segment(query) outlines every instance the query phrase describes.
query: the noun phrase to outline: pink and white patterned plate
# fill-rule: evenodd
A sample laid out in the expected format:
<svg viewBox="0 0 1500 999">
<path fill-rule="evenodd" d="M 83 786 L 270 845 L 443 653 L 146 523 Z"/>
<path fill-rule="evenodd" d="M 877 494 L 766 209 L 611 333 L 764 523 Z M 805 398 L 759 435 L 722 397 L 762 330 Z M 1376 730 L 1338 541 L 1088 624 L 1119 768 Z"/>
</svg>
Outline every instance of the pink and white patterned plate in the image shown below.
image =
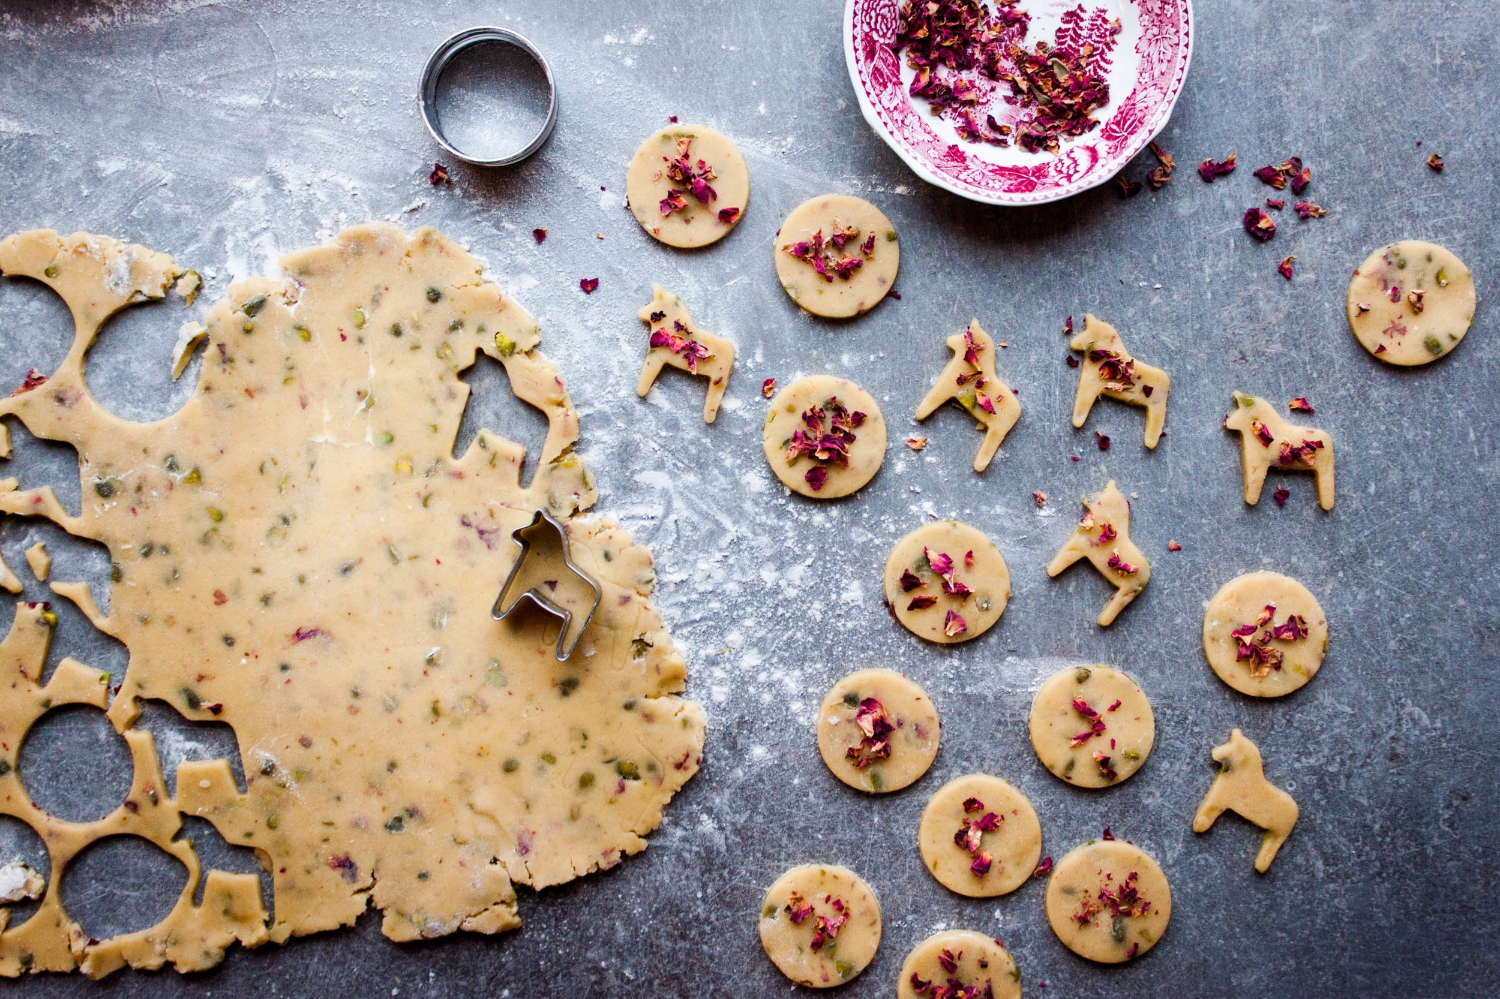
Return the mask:
<svg viewBox="0 0 1500 999">
<path fill-rule="evenodd" d="M 1059 154 L 961 141 L 949 121 L 930 114 L 927 100 L 909 95 L 913 72 L 893 50 L 902 0 L 847 0 L 843 32 L 847 65 L 865 119 L 922 179 L 972 200 L 1001 205 L 1041 204 L 1070 196 L 1108 181 L 1165 126 L 1184 82 L 1191 58 L 1193 23 L 1191 0 L 1022 0 L 1020 5 L 1032 18 L 1026 46 L 1040 39 L 1050 42 L 1063 22 L 1100 9 L 1122 22 L 1107 77 L 1112 100 L 1095 114 L 1102 124 L 1082 137 L 1061 142 Z"/>
</svg>

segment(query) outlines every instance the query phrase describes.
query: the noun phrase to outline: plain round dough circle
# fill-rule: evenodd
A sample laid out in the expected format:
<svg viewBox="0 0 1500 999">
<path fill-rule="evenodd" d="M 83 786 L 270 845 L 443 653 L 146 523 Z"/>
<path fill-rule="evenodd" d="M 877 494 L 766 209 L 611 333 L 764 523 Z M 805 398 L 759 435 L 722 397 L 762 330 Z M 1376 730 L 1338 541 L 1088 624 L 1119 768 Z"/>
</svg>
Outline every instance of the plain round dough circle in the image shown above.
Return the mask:
<svg viewBox="0 0 1500 999">
<path fill-rule="evenodd" d="M 998 549 L 981 530 L 962 522 L 949 520 L 927 523 L 908 534 L 893 547 L 885 567 L 883 583 L 885 597 L 898 621 L 916 636 L 936 643 L 952 644 L 977 638 L 995 624 L 1004 611 L 1011 592 L 1009 570 Z M 957 581 L 969 587 L 974 593 L 963 599 L 944 593 L 941 579 L 929 567 L 924 548 L 953 557 Z M 955 637 L 946 633 L 945 624 L 949 610 L 963 617 L 968 629 Z M 901 579 L 906 569 L 920 577 L 926 586 L 910 591 L 902 590 Z M 920 596 L 936 596 L 935 605 L 911 610 L 912 599 Z M 965 553 L 974 552 L 974 565 L 964 566 Z"/>
<path fill-rule="evenodd" d="M 628 170 L 626 183 L 628 204 L 636 219 L 647 232 L 662 243 L 679 248 L 695 248 L 710 244 L 722 238 L 743 218 L 750 192 L 749 172 L 744 160 L 734 143 L 723 134 L 707 126 L 674 124 L 655 133 L 645 140 L 634 154 Z M 693 138 L 688 155 L 695 162 L 701 158 L 714 169 L 717 178 L 710 183 L 718 197 L 705 205 L 684 191 L 686 207 L 664 217 L 660 211 L 660 202 L 674 186 L 666 174 L 666 163 L 662 157 L 676 158 L 677 144 L 681 138 Z M 733 222 L 720 222 L 719 211 L 735 207 L 741 210 Z"/>
<path fill-rule="evenodd" d="M 816 989 L 840 985 L 858 976 L 874 958 L 881 938 L 881 911 L 877 900 L 868 885 L 848 868 L 835 865 L 801 865 L 786 872 L 770 887 L 762 903 L 759 930 L 762 943 L 769 958 L 790 980 Z M 815 952 L 811 948 L 818 917 L 835 914 L 825 896 L 844 901 L 849 910 L 849 918 L 831 942 Z M 799 924 L 791 921 L 788 910 L 788 897 L 796 890 L 815 910 Z"/>
<path fill-rule="evenodd" d="M 1313 594 L 1297 581 L 1280 573 L 1257 571 L 1237 577 L 1222 587 L 1209 602 L 1203 623 L 1203 645 L 1208 662 L 1220 679 L 1239 692 L 1255 697 L 1279 697 L 1297 690 L 1312 678 L 1319 669 L 1327 648 L 1328 632 L 1325 615 Z M 1288 614 L 1299 614 L 1306 620 L 1309 637 L 1295 642 L 1273 640 L 1270 645 L 1282 651 L 1284 659 L 1281 670 L 1272 670 L 1264 677 L 1253 677 L 1249 660 L 1237 660 L 1238 640 L 1230 633 L 1241 625 L 1256 623 L 1267 604 L 1276 605 L 1275 624 L 1284 623 Z"/>
<path fill-rule="evenodd" d="M 800 494 L 814 499 L 834 499 L 852 494 L 869 482 L 883 463 L 887 444 L 887 430 L 877 403 L 865 390 L 851 381 L 829 375 L 814 375 L 798 379 L 779 392 L 772 401 L 763 425 L 763 441 L 765 456 L 773 472 L 787 487 Z M 827 478 L 821 489 L 814 491 L 805 478 L 807 471 L 821 463 L 803 455 L 790 465 L 785 458 L 794 431 L 804 428 L 802 413 L 813 406 L 823 406 L 831 398 L 836 398 L 852 412 L 863 412 L 866 418 L 862 426 L 854 431 L 856 439 L 849 449 L 848 466 L 826 463 Z"/>
<path fill-rule="evenodd" d="M 1152 857 L 1136 846 L 1119 840 L 1092 840 L 1070 852 L 1056 864 L 1048 883 L 1045 902 L 1049 924 L 1062 943 L 1079 956 L 1101 963 L 1122 963 L 1151 949 L 1166 931 L 1171 911 L 1171 893 L 1165 874 Z M 1120 918 L 1118 933 L 1108 907 L 1097 899 L 1102 887 L 1122 884 L 1133 871 L 1139 875 L 1136 885 L 1141 897 L 1151 904 L 1145 915 Z M 1084 912 L 1082 904 L 1085 897 L 1101 908 L 1096 917 L 1083 924 L 1074 916 Z M 1139 945 L 1133 954 L 1131 945 Z"/>
<path fill-rule="evenodd" d="M 820 754 L 831 772 L 845 784 L 863 791 L 881 793 L 904 789 L 922 776 L 934 761 L 940 742 L 940 720 L 934 705 L 924 689 L 902 674 L 888 669 L 867 669 L 852 673 L 838 681 L 829 691 L 816 715 L 817 741 Z M 855 722 L 860 701 L 872 697 L 880 701 L 896 730 L 890 734 L 891 756 L 860 769 L 847 755 L 848 749 L 859 746 L 865 735 Z"/>
<path fill-rule="evenodd" d="M 994 897 L 1014 891 L 1032 876 L 1041 854 L 1042 835 L 1038 817 L 1026 796 L 1003 779 L 984 774 L 972 774 L 952 780 L 933 795 L 924 810 L 918 829 L 919 850 L 927 870 L 945 887 L 967 897 Z M 973 857 L 953 840 L 965 818 L 975 819 L 990 811 L 1003 818 L 996 831 L 983 833 L 980 848 L 994 858 L 990 871 L 981 877 L 971 871 Z M 971 797 L 983 802 L 983 809 L 965 814 L 963 803 Z"/>
<path fill-rule="evenodd" d="M 786 217 L 773 242 L 777 275 L 786 293 L 800 306 L 813 314 L 829 318 L 848 318 L 873 308 L 892 288 L 899 266 L 899 243 L 893 225 L 879 209 L 864 199 L 845 195 L 826 195 L 808 199 Z M 862 264 L 847 281 L 835 277 L 830 281 L 819 275 L 810 262 L 793 256 L 785 248 L 795 243 L 811 239 L 815 232 L 831 233 L 836 219 L 840 225 L 858 227 L 861 244 L 872 232 L 877 237 L 872 252 L 867 258 L 854 246 L 849 254 L 862 260 Z"/>
<path fill-rule="evenodd" d="M 1373 252 L 1355 272 L 1348 289 L 1347 314 L 1351 330 L 1363 346 L 1381 361 L 1400 366 L 1423 365 L 1443 356 L 1457 346 L 1471 325 L 1476 305 L 1476 292 L 1471 274 L 1462 261 L 1448 249 L 1425 241 L 1408 240 L 1392 243 Z M 1422 312 L 1415 311 L 1406 298 L 1412 290 L 1424 291 Z M 1391 302 L 1393 286 L 1398 300 Z"/>
<path fill-rule="evenodd" d="M 980 933 L 962 930 L 948 930 L 932 935 L 915 947 L 905 960 L 897 982 L 897 999 L 930 999 L 930 989 L 919 993 L 912 983 L 913 974 L 922 981 L 947 985 L 947 978 L 956 978 L 964 987 L 973 986 L 987 999 L 1020 999 L 1022 992 L 1019 970 L 1011 956 L 999 942 Z M 945 949 L 956 963 L 956 970 L 951 972 L 942 966 L 940 959 Z"/>
<path fill-rule="evenodd" d="M 1105 788 L 1124 782 L 1144 764 L 1154 742 L 1154 716 L 1147 696 L 1129 675 L 1104 665 L 1062 669 L 1047 680 L 1036 693 L 1030 713 L 1030 738 L 1039 760 L 1053 775 L 1080 788 Z M 1073 738 L 1091 730 L 1091 722 L 1073 706 L 1073 697 L 1080 697 L 1103 717 L 1106 729 L 1074 748 Z M 1109 766 L 1119 775 L 1113 779 L 1106 777 L 1093 754 L 1097 751 L 1109 756 Z M 1118 700 L 1119 708 L 1108 710 Z"/>
</svg>

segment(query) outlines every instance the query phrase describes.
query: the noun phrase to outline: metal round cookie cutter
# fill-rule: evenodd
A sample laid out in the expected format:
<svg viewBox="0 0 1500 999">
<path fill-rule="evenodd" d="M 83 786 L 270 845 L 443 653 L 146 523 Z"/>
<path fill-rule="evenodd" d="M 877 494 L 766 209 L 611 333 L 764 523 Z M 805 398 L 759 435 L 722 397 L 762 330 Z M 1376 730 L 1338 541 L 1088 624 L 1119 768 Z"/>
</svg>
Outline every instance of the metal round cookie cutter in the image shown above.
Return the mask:
<svg viewBox="0 0 1500 999">
<path fill-rule="evenodd" d="M 521 34 L 502 27 L 486 26 L 462 30 L 447 39 L 434 50 L 423 71 L 418 100 L 425 125 L 441 147 L 461 161 L 480 166 L 509 166 L 528 158 L 544 144 L 555 125 L 558 109 L 557 91 L 550 66 L 537 48 Z"/>
</svg>

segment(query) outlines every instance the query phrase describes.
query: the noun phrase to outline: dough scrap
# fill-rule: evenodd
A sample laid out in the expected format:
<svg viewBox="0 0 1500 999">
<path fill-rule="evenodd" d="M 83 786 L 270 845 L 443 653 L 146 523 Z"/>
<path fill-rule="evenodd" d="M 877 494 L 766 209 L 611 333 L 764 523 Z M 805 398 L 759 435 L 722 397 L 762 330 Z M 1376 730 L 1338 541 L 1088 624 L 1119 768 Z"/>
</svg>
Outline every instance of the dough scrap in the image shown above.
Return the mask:
<svg viewBox="0 0 1500 999">
<path fill-rule="evenodd" d="M 1002 554 L 983 532 L 963 522 L 947 520 L 924 524 L 901 539 L 892 549 L 884 569 L 883 586 L 885 600 L 896 620 L 918 637 L 940 644 L 964 642 L 981 636 L 1001 618 L 1011 594 L 1010 574 Z"/>
<path fill-rule="evenodd" d="M 1208 830 L 1225 810 L 1232 810 L 1265 831 L 1255 862 L 1257 872 L 1265 873 L 1295 825 L 1299 812 L 1296 802 L 1287 792 L 1269 782 L 1264 776 L 1262 756 L 1257 746 L 1237 728 L 1232 730 L 1229 740 L 1212 751 L 1213 758 L 1220 763 L 1220 769 L 1192 820 L 1194 833 L 1202 833 Z"/>
<path fill-rule="evenodd" d="M 1350 328 L 1365 349 L 1386 363 L 1402 366 L 1425 365 L 1453 351 L 1471 326 L 1476 304 L 1476 292 L 1471 274 L 1462 261 L 1449 250 L 1429 242 L 1410 240 L 1393 243 L 1371 253 L 1355 272 L 1349 286 L 1346 305 Z"/>
<path fill-rule="evenodd" d="M 924 420 L 946 402 L 953 401 L 974 417 L 985 434 L 974 462 L 975 472 L 984 472 L 998 448 L 1022 414 L 1017 396 L 995 373 L 995 348 L 993 340 L 974 318 L 965 332 L 948 338 L 947 345 L 954 355 L 916 410 L 915 419 Z"/>
<path fill-rule="evenodd" d="M 1166 876 L 1154 859 L 1140 848 L 1121 840 L 1091 840 L 1075 849 L 1057 863 L 1048 882 L 1045 905 L 1049 923 L 1061 942 L 1079 956 L 1101 963 L 1122 963 L 1150 950 L 1163 936 L 1171 915 L 1171 894 Z"/>
<path fill-rule="evenodd" d="M 840 985 L 858 976 L 872 962 L 880 942 L 882 927 L 880 905 L 868 885 L 851 870 L 837 865 L 801 865 L 786 872 L 771 886 L 763 900 L 758 928 L 767 957 L 792 981 L 816 989 Z"/>
<path fill-rule="evenodd" d="M 1284 419 L 1267 400 L 1236 391 L 1233 395 L 1234 409 L 1224 418 L 1223 427 L 1241 434 L 1245 502 L 1252 506 L 1258 502 L 1267 473 L 1273 467 L 1282 472 L 1311 471 L 1315 474 L 1320 507 L 1330 511 L 1335 503 L 1333 441 L 1331 435 L 1319 429 L 1297 426 Z"/>
<path fill-rule="evenodd" d="M 999 941 L 973 931 L 949 930 L 934 934 L 916 946 L 906 958 L 897 981 L 897 999 L 932 999 L 935 988 L 972 991 L 952 991 L 941 994 L 957 999 L 1019 999 L 1022 993 L 1020 972 L 1012 957 Z"/>
<path fill-rule="evenodd" d="M 809 313 L 828 318 L 848 318 L 874 308 L 892 288 L 899 266 L 899 242 L 893 225 L 879 209 L 864 199 L 845 195 L 825 195 L 806 200 L 788 215 L 777 232 L 773 245 L 776 273 L 787 295 Z"/>
<path fill-rule="evenodd" d="M 1055 577 L 1081 558 L 1088 558 L 1102 575 L 1116 587 L 1116 593 L 1097 617 L 1097 624 L 1102 627 L 1110 625 L 1121 611 L 1133 601 L 1150 580 L 1151 563 L 1129 537 L 1130 504 L 1111 479 L 1102 492 L 1082 499 L 1087 512 L 1047 568 L 1049 577 Z"/>
<path fill-rule="evenodd" d="M 725 393 L 735 356 L 735 346 L 728 340 L 697 328 L 679 297 L 666 291 L 659 285 L 653 285 L 653 301 L 639 310 L 638 317 L 651 328 L 651 335 L 637 389 L 638 396 L 645 398 L 665 364 L 709 379 L 703 412 L 705 423 L 713 423 Z"/>
<path fill-rule="evenodd" d="M 37 579 L 43 583 L 47 580 L 52 563 L 51 555 L 46 551 L 45 542 L 38 542 L 26 550 L 25 557 L 29 567 Z"/>
<path fill-rule="evenodd" d="M 282 259 L 286 279 L 238 281 L 206 317 L 208 343 L 195 392 L 179 412 L 152 424 L 134 424 L 107 413 L 88 391 L 82 360 L 105 318 L 129 302 L 162 295 L 178 270 L 169 257 L 95 236 L 29 232 L 0 241 L 0 271 L 39 279 L 59 292 L 77 320 L 73 346 L 57 372 L 0 403 L 36 436 L 72 443 L 80 454 L 81 514 L 69 515 L 49 489 L 0 484 L 0 512 L 43 517 L 108 548 L 115 571 L 106 617 L 80 582 L 51 585 L 131 651 L 122 687 L 110 703 L 108 675 L 65 660 L 42 689 L 38 684 L 53 615 L 45 607 L 21 605 L 0 653 L 19 678 L 0 688 L 0 742 L 15 748 L 48 704 L 87 703 L 103 709 L 131 747 L 136 771 L 128 802 L 99 823 L 63 823 L 29 805 L 10 758 L 0 778 L 0 810 L 30 824 L 48 846 L 52 880 L 35 917 L 0 934 L 0 974 L 75 968 L 100 976 L 124 965 L 200 970 L 214 965 L 234 939 L 249 946 L 352 924 L 373 901 L 395 941 L 517 927 L 514 882 L 545 888 L 640 852 L 669 798 L 698 770 L 704 738 L 702 709 L 680 698 L 686 667 L 651 602 L 652 556 L 610 522 L 577 515 L 597 498 L 591 475 L 574 453 L 579 421 L 556 368 L 539 354 L 537 323 L 481 275 L 479 262 L 437 232 L 372 223 Z M 63 911 L 57 887 L 70 858 L 99 837 L 116 833 L 143 835 L 186 865 L 190 879 L 173 913 L 158 927 L 104 941 L 90 941 Z M 599 583 L 605 598 L 569 663 L 552 658 L 559 622 L 541 612 L 492 621 L 489 610 L 517 552 L 508 535 L 543 507 L 567 524 L 572 560 Z M 525 449 L 482 429 L 461 458 L 451 454 L 469 392 L 459 376 L 482 351 L 505 367 L 514 393 L 546 414 L 549 427 L 530 486 L 518 484 Z M 175 801 L 167 797 L 150 734 L 133 728 L 143 698 L 164 700 L 190 720 L 227 722 L 235 730 L 247 787 L 238 789 L 226 759 L 181 764 Z M 230 844 L 254 847 L 273 874 L 274 918 L 267 924 L 256 876 L 209 871 L 201 908 L 192 904 L 202 868 L 180 829 L 179 812 L 207 818 Z"/>
<path fill-rule="evenodd" d="M 945 888 L 968 897 L 994 897 L 1015 891 L 1032 876 L 1041 854 L 1042 836 L 1038 817 L 1026 796 L 1003 779 L 984 774 L 972 774 L 950 781 L 933 795 L 923 812 L 918 831 L 919 848 L 925 867 Z"/>
<path fill-rule="evenodd" d="M 1326 617 L 1316 598 L 1300 582 L 1276 572 L 1258 571 L 1239 576 L 1223 586 L 1206 605 L 1203 628 L 1203 645 L 1209 664 L 1220 679 L 1239 692 L 1256 697 L 1280 697 L 1299 689 L 1316 674 L 1327 651 L 1328 631 Z"/>
<path fill-rule="evenodd" d="M 1154 716 L 1148 698 L 1131 677 L 1104 664 L 1060 670 L 1040 687 L 1032 705 L 1029 724 L 1031 742 L 1042 765 L 1059 778 L 1078 787 L 1103 788 L 1124 782 L 1144 764 L 1154 742 Z"/>
<path fill-rule="evenodd" d="M 942 726 L 932 700 L 920 686 L 902 674 L 886 669 L 868 669 L 854 672 L 838 681 L 824 698 L 816 717 L 818 751 L 831 772 L 842 782 L 860 790 L 875 793 L 891 792 L 911 785 L 930 768 L 939 747 Z"/>
<path fill-rule="evenodd" d="M 1074 428 L 1082 428 L 1095 402 L 1101 395 L 1147 409 L 1143 442 L 1148 449 L 1156 448 L 1164 428 L 1170 380 L 1166 372 L 1141 361 L 1130 354 L 1115 327 L 1086 313 L 1084 328 L 1071 339 L 1070 348 L 1083 352 L 1072 421 Z"/>
<path fill-rule="evenodd" d="M 628 206 L 641 226 L 658 241 L 677 248 L 698 248 L 713 243 L 727 235 L 744 216 L 750 192 L 750 173 L 737 147 L 727 136 L 707 126 L 674 124 L 651 135 L 639 146 L 630 163 L 626 182 Z"/>
<path fill-rule="evenodd" d="M 802 377 L 778 392 L 771 402 L 763 426 L 763 446 L 766 459 L 777 478 L 792 491 L 814 499 L 833 499 L 851 495 L 870 481 L 883 463 L 887 442 L 887 429 L 877 403 L 863 388 L 845 379 L 824 375 Z"/>
</svg>

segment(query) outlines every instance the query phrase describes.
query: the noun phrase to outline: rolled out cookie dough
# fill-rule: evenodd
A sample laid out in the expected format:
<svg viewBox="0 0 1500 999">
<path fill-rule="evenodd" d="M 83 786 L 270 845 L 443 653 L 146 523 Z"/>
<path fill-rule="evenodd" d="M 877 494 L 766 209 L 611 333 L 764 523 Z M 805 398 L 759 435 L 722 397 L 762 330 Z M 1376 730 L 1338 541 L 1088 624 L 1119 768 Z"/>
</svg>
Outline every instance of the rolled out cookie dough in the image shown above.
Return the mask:
<svg viewBox="0 0 1500 999">
<path fill-rule="evenodd" d="M 732 140 L 707 126 L 675 124 L 656 132 L 644 141 L 634 154 L 627 175 L 627 196 L 630 209 L 641 226 L 657 240 L 680 249 L 706 246 L 724 237 L 743 217 L 751 189 L 747 165 Z"/>
<path fill-rule="evenodd" d="M 1476 290 L 1469 270 L 1457 256 L 1441 246 L 1418 240 L 1398 241 L 1373 252 L 1356 270 L 1348 288 L 1347 311 L 1350 328 L 1363 347 L 1385 363 L 1403 366 L 1423 365 L 1441 357 L 1456 347 L 1471 326 L 1476 304 Z"/>
<path fill-rule="evenodd" d="M 925 690 L 903 675 L 889 669 L 866 669 L 851 674 L 838 681 L 827 694 L 817 714 L 817 741 L 820 754 L 832 773 L 847 785 L 868 792 L 891 792 L 911 785 L 929 769 L 938 750 L 941 730 L 937 712 Z"/>
<path fill-rule="evenodd" d="M 811 498 L 832 499 L 850 495 L 870 482 L 884 461 L 888 433 L 879 408 L 873 397 L 855 383 L 826 374 L 803 377 L 780 391 L 771 402 L 763 426 L 763 451 L 773 472 L 790 490 Z"/>
<path fill-rule="evenodd" d="M 785 872 L 769 889 L 763 901 L 759 923 L 760 939 L 769 958 L 792 981 L 815 989 L 838 986 L 858 976 L 872 961 L 880 943 L 882 926 L 880 905 L 868 885 L 848 868 L 834 865 L 802 865 Z"/>
<path fill-rule="evenodd" d="M 1126 842 L 1108 839 L 1089 841 L 1059 860 L 1050 877 L 1045 898 L 1048 921 L 1061 942 L 1079 956 L 1101 963 L 1121 963 L 1144 953 L 1160 940 L 1167 927 L 1171 911 L 1171 893 L 1164 871 L 1144 850 Z"/>
<path fill-rule="evenodd" d="M 924 810 L 918 830 L 919 849 L 927 870 L 945 887 L 967 897 L 993 897 L 1015 891 L 1033 874 L 1041 854 L 1042 836 L 1039 821 L 1028 799 L 1008 782 L 986 774 L 972 774 L 952 780 L 935 793 Z"/>
<path fill-rule="evenodd" d="M 1326 617 L 1316 598 L 1299 582 L 1278 572 L 1259 571 L 1239 576 L 1223 586 L 1207 604 L 1203 626 L 1203 646 L 1208 662 L 1220 679 L 1239 692 L 1255 697 L 1279 697 L 1299 689 L 1317 673 L 1327 649 L 1328 631 Z"/>
<path fill-rule="evenodd" d="M 882 212 L 864 199 L 843 195 L 823 195 L 804 202 L 786 217 L 774 240 L 775 268 L 786 294 L 810 313 L 829 318 L 848 318 L 873 308 L 892 288 L 899 266 L 899 243 L 894 227 Z"/>
<path fill-rule="evenodd" d="M 1078 787 L 1101 788 L 1124 782 L 1144 764 L 1154 742 L 1154 716 L 1148 699 L 1139 686 L 1127 675 L 1104 664 L 1060 670 L 1044 683 L 1035 697 L 1030 714 L 1030 738 L 1040 762 L 1055 776 Z"/>
<path fill-rule="evenodd" d="M 1011 591 L 1009 569 L 997 548 L 982 531 L 962 522 L 949 520 L 927 523 L 908 534 L 893 547 L 885 567 L 883 585 L 885 598 L 897 620 L 916 636 L 938 643 L 951 644 L 977 638 L 1000 620 Z"/>
<path fill-rule="evenodd" d="M 958 999 L 1020 999 L 1022 992 L 1020 972 L 1013 959 L 999 941 L 973 931 L 947 930 L 930 936 L 911 951 L 903 965 L 897 983 L 897 999 L 932 999 L 936 995 Z M 937 989 L 953 990 L 938 993 Z"/>
</svg>

